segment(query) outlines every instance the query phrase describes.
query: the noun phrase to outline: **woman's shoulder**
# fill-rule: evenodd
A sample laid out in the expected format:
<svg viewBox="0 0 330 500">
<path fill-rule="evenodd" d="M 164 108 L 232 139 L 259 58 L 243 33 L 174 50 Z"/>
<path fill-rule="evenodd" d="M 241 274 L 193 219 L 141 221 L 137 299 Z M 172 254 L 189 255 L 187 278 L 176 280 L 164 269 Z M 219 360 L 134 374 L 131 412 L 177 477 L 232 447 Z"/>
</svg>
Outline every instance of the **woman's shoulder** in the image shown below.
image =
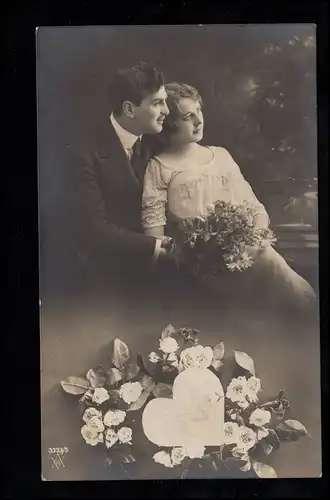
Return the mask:
<svg viewBox="0 0 330 500">
<path fill-rule="evenodd" d="M 171 176 L 171 171 L 164 163 L 161 156 L 157 155 L 153 155 L 148 161 L 147 170 L 149 173 L 149 175 L 155 175 L 160 179 L 161 179 L 164 184 L 168 184 L 169 181 Z"/>
<path fill-rule="evenodd" d="M 231 157 L 230 153 L 229 152 L 226 148 L 221 146 L 209 145 L 210 146 L 206 146 L 213 151 L 215 155 L 225 157 Z"/>
<path fill-rule="evenodd" d="M 155 166 L 159 169 L 163 171 L 171 172 L 171 171 L 175 170 L 175 166 L 168 155 L 165 154 L 167 153 L 160 153 L 152 156 L 150 161 L 152 161 Z"/>
</svg>

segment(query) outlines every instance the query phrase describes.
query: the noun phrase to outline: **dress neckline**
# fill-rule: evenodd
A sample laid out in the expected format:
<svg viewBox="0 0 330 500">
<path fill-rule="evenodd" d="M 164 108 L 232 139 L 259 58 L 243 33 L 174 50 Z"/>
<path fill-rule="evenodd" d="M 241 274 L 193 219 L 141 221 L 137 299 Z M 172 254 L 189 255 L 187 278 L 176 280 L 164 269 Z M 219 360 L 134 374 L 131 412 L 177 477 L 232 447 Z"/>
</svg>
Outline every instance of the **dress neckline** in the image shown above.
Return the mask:
<svg viewBox="0 0 330 500">
<path fill-rule="evenodd" d="M 202 168 L 207 166 L 211 164 L 214 161 L 215 157 L 215 148 L 216 147 L 212 146 L 204 145 L 206 146 L 201 146 L 208 149 L 212 152 L 212 158 L 208 161 L 204 163 L 201 165 L 194 165 L 194 167 L 198 168 Z M 172 170 L 175 168 L 173 167 L 172 167 L 163 162 L 163 161 L 158 155 L 154 155 L 154 158 L 158 160 L 164 167 Z"/>
</svg>

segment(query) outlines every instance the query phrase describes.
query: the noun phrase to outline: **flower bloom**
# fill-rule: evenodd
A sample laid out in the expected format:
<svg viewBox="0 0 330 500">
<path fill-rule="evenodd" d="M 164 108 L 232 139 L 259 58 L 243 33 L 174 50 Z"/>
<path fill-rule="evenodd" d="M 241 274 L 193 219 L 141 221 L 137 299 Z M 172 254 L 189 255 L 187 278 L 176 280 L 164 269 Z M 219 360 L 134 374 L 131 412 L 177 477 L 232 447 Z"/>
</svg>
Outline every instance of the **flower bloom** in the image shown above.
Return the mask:
<svg viewBox="0 0 330 500">
<path fill-rule="evenodd" d="M 196 367 L 201 368 L 207 368 L 211 365 L 213 357 L 213 350 L 209 347 L 205 347 L 198 345 L 186 349 L 181 352 L 180 357 L 180 362 L 184 368 Z"/>
<path fill-rule="evenodd" d="M 119 429 L 117 433 L 118 438 L 121 443 L 126 443 L 131 444 L 132 436 L 132 429 L 128 427 L 123 427 Z"/>
<path fill-rule="evenodd" d="M 177 339 L 175 339 L 171 337 L 167 337 L 165 338 L 160 340 L 160 350 L 167 354 L 172 353 L 178 350 L 179 346 L 176 340 Z"/>
<path fill-rule="evenodd" d="M 84 413 L 82 418 L 85 423 L 87 424 L 89 420 L 93 417 L 101 418 L 102 414 L 102 412 L 93 407 L 89 407 L 91 408 L 87 408 Z"/>
<path fill-rule="evenodd" d="M 93 402 L 98 403 L 96 404 L 101 404 L 107 400 L 108 400 L 110 396 L 105 388 L 95 388 L 94 391 L 92 398 Z"/>
<path fill-rule="evenodd" d="M 258 427 L 262 427 L 270 422 L 271 418 L 271 412 L 267 410 L 258 408 L 252 412 L 249 419 L 249 423 Z"/>
<path fill-rule="evenodd" d="M 105 444 L 107 448 L 111 448 L 118 440 L 118 438 L 117 434 L 112 428 L 108 428 L 105 434 Z"/>
<path fill-rule="evenodd" d="M 112 426 L 116 426 L 120 424 L 124 421 L 126 416 L 126 412 L 119 410 L 109 410 L 104 416 L 103 421 L 105 426 L 110 427 Z"/>
<path fill-rule="evenodd" d="M 237 444 L 239 440 L 239 427 L 237 423 L 235 422 L 225 422 L 224 427 L 224 443 L 228 445 L 229 444 Z"/>
<path fill-rule="evenodd" d="M 138 382 L 130 382 L 123 384 L 120 388 L 119 393 L 121 398 L 128 404 L 129 404 L 138 400 L 141 394 L 143 389 L 141 384 Z"/>
</svg>

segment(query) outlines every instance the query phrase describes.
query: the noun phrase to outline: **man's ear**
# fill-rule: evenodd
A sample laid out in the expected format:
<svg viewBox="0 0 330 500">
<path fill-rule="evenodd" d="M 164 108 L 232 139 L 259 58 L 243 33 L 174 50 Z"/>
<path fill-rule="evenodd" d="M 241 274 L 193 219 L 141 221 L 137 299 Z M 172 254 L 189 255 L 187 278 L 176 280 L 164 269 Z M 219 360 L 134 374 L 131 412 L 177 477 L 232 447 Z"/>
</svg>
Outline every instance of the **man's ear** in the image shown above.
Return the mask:
<svg viewBox="0 0 330 500">
<path fill-rule="evenodd" d="M 129 117 L 130 118 L 134 118 L 134 104 L 130 101 L 124 101 L 122 106 L 123 112 L 123 114 Z"/>
</svg>

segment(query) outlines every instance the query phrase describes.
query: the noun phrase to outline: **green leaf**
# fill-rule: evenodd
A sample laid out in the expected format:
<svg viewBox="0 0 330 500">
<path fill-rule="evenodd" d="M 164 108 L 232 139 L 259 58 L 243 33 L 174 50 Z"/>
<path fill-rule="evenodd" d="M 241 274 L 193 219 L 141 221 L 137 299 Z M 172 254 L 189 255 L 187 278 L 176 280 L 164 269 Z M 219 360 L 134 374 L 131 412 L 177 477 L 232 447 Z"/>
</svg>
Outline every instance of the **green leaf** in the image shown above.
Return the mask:
<svg viewBox="0 0 330 500">
<path fill-rule="evenodd" d="M 156 384 L 152 391 L 153 395 L 157 398 L 159 397 L 166 398 L 172 398 L 172 387 L 171 385 L 160 382 Z"/>
<path fill-rule="evenodd" d="M 280 423 L 276 428 L 276 432 L 281 442 L 282 441 L 297 441 L 299 438 L 307 435 L 307 430 L 304 425 L 299 422 L 300 421 L 290 419 Z"/>
<path fill-rule="evenodd" d="M 221 342 L 214 346 L 213 351 L 213 359 L 219 360 L 223 360 L 222 359 L 224 356 L 225 351 L 224 342 Z"/>
<path fill-rule="evenodd" d="M 217 465 L 215 461 L 212 461 L 211 466 L 211 467 L 214 472 L 218 472 L 218 470 L 219 470 Z"/>
<path fill-rule="evenodd" d="M 122 375 L 120 371 L 116 368 L 110 368 L 108 372 L 108 383 L 110 386 L 115 384 L 121 380 L 122 380 Z"/>
<path fill-rule="evenodd" d="M 271 444 L 267 443 L 268 442 L 264 439 L 260 441 L 260 444 L 263 450 L 263 451 L 267 456 L 270 455 L 274 448 Z"/>
<path fill-rule="evenodd" d="M 120 391 L 118 390 L 109 390 L 108 393 L 110 397 L 110 401 L 114 403 L 116 402 L 121 401 L 120 395 Z"/>
<path fill-rule="evenodd" d="M 111 362 L 117 369 L 122 370 L 124 366 L 128 361 L 130 357 L 129 350 L 127 346 L 124 342 L 117 338 L 115 338 L 112 343 L 112 347 L 110 355 Z"/>
<path fill-rule="evenodd" d="M 121 463 L 127 463 L 127 464 L 136 462 L 136 460 L 134 456 L 130 453 L 118 453 L 118 461 Z"/>
<path fill-rule="evenodd" d="M 138 410 L 142 408 L 146 402 L 150 394 L 150 391 L 148 390 L 144 390 L 141 394 L 137 401 L 132 403 L 127 407 L 126 411 L 134 411 Z"/>
<path fill-rule="evenodd" d="M 125 366 L 125 379 L 129 381 L 136 377 L 140 369 L 138 365 L 135 363 L 130 363 Z"/>
<path fill-rule="evenodd" d="M 211 364 L 212 367 L 217 371 L 221 370 L 219 369 L 225 364 L 220 360 L 216 360 L 214 358 Z"/>
<path fill-rule="evenodd" d="M 139 368 L 140 373 L 148 374 L 149 373 L 144 363 L 142 356 L 139 353 L 137 356 L 137 364 Z"/>
<path fill-rule="evenodd" d="M 268 465 L 260 462 L 252 461 L 252 466 L 254 470 L 259 478 L 277 478 L 277 475 L 274 469 Z"/>
<path fill-rule="evenodd" d="M 105 370 L 102 366 L 97 366 L 97 367 L 88 371 L 86 377 L 87 379 L 90 383 L 91 387 L 95 388 L 99 388 L 103 387 L 107 379 L 107 374 Z"/>
<path fill-rule="evenodd" d="M 254 376 L 255 376 L 255 368 L 253 359 L 252 359 L 247 353 L 239 351 L 234 351 L 235 360 L 237 364 L 241 367 L 246 370 Z"/>
<path fill-rule="evenodd" d="M 90 387 L 90 386 L 89 382 L 85 379 L 79 377 L 75 377 L 73 376 L 61 381 L 61 385 L 64 391 L 71 394 L 76 395 L 80 395 L 85 393 Z"/>
<path fill-rule="evenodd" d="M 185 467 L 184 467 L 181 474 L 180 479 L 185 479 L 187 476 L 189 472 L 189 466 Z"/>
<path fill-rule="evenodd" d="M 220 369 L 224 364 L 221 360 L 223 359 L 224 354 L 225 350 L 223 342 L 219 342 L 213 349 L 213 359 L 211 365 L 216 371 L 219 371 Z"/>
<path fill-rule="evenodd" d="M 176 332 L 175 328 L 170 324 L 163 330 L 163 331 L 161 335 L 161 339 L 164 339 L 175 334 Z"/>
<path fill-rule="evenodd" d="M 248 463 L 246 460 L 243 460 L 235 458 L 228 458 L 224 460 L 224 464 L 230 469 L 234 471 L 238 471 Z"/>
<path fill-rule="evenodd" d="M 266 409 L 270 410 L 272 415 L 269 423 L 269 427 L 274 428 L 275 428 L 282 422 L 285 412 L 285 411 L 282 405 L 281 404 L 279 408 L 275 410 L 274 408 L 268 408 Z"/>
<path fill-rule="evenodd" d="M 252 462 L 248 461 L 244 464 L 246 465 L 242 465 L 240 468 L 240 471 L 245 472 L 246 472 L 250 471 L 251 467 L 251 463 Z"/>
<path fill-rule="evenodd" d="M 141 380 L 140 382 L 144 390 L 150 393 L 151 392 L 153 391 L 156 385 L 154 381 L 150 376 L 146 375 L 144 375 Z"/>
<path fill-rule="evenodd" d="M 275 430 L 273 429 L 269 429 L 269 434 L 261 441 L 264 441 L 271 445 L 274 449 L 278 449 L 280 446 L 280 441 L 278 436 Z"/>
</svg>

